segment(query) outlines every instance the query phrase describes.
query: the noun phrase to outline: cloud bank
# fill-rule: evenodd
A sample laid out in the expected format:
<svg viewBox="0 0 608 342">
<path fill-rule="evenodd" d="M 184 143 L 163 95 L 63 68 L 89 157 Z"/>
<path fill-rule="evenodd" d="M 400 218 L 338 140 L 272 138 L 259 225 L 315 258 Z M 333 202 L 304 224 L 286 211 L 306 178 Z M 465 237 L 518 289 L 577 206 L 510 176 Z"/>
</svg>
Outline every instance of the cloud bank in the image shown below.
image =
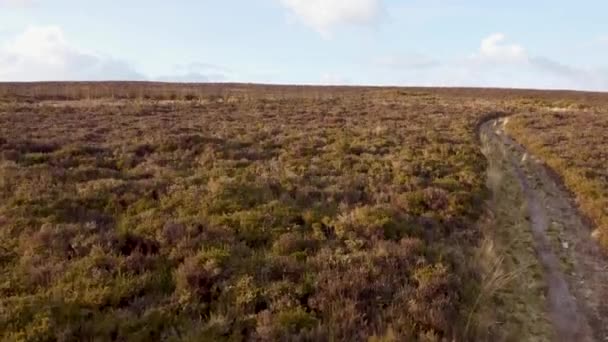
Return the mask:
<svg viewBox="0 0 608 342">
<path fill-rule="evenodd" d="M 84 50 L 69 42 L 61 28 L 54 26 L 31 26 L 24 31 L 0 45 L 0 81 L 50 81 L 54 80 L 77 81 L 134 80 L 149 80 L 173 82 L 199 82 L 224 81 L 228 72 L 225 68 L 208 64 L 198 63 L 176 66 L 174 74 L 157 77 L 151 77 L 140 72 L 131 64 L 121 59 L 97 53 Z"/>
<path fill-rule="evenodd" d="M 383 85 L 463 86 L 598 90 L 608 91 L 608 70 L 576 67 L 559 62 L 549 57 L 532 55 L 525 46 L 511 41 L 504 33 L 494 33 L 480 40 L 478 48 L 461 58 L 440 58 L 417 53 L 405 53 L 381 56 L 366 66 L 370 69 L 360 73 L 328 69 L 318 80 L 318 84 L 357 84 L 357 78 L 366 75 L 370 77 L 364 84 Z M 69 41 L 63 31 L 58 26 L 33 26 L 0 43 L 0 81 L 42 81 L 57 80 L 74 81 L 97 80 L 146 80 L 180 82 L 214 82 L 231 81 L 254 82 L 261 79 L 259 73 L 238 74 L 225 67 L 203 63 L 177 64 L 169 75 L 153 76 L 142 73 L 132 64 L 122 59 L 82 49 Z"/>
<path fill-rule="evenodd" d="M 482 39 L 478 48 L 466 57 L 459 59 L 436 59 L 428 56 L 417 54 L 390 56 L 384 56 L 373 61 L 374 65 L 389 69 L 397 77 L 392 77 L 387 83 L 398 85 L 497 87 L 558 89 L 608 90 L 608 71 L 604 70 L 587 69 L 564 64 L 544 56 L 534 56 L 521 44 L 510 42 L 507 36 L 502 33 L 494 33 Z"/>
<path fill-rule="evenodd" d="M 140 80 L 146 78 L 125 61 L 79 49 L 69 44 L 60 28 L 55 26 L 44 26 L 42 27 L 30 27 L 0 47 L 0 81 L 33 81 L 56 80 L 71 80 L 75 81 L 86 80 Z"/>
</svg>

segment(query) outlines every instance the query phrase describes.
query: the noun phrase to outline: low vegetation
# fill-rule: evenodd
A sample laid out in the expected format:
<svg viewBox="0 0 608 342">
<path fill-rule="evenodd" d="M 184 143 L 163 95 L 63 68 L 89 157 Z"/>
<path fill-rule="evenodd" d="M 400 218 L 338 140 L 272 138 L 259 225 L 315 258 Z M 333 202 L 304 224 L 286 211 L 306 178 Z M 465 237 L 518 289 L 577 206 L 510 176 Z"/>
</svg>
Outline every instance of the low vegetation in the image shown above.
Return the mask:
<svg viewBox="0 0 608 342">
<path fill-rule="evenodd" d="M 608 248 L 608 137 L 606 133 L 608 129 L 608 103 L 597 103 L 593 105 L 577 105 L 563 101 L 548 108 L 523 113 L 512 117 L 507 127 L 508 132 L 551 167 L 569 190 L 573 193 L 582 212 L 590 219 L 596 229 L 593 234 L 607 250 Z"/>
<path fill-rule="evenodd" d="M 529 106 L 521 99 L 532 96 L 559 97 L 526 92 L 444 89 L 271 87 L 231 85 L 104 84 L 7 84 L 0 87 L 0 339 L 9 341 L 148 340 L 270 341 L 291 340 L 368 340 L 381 341 L 463 339 L 471 337 L 474 303 L 483 287 L 474 258 L 483 236 L 477 222 L 488 194 L 485 184 L 486 161 L 479 148 L 476 127 L 489 114 Z"/>
</svg>

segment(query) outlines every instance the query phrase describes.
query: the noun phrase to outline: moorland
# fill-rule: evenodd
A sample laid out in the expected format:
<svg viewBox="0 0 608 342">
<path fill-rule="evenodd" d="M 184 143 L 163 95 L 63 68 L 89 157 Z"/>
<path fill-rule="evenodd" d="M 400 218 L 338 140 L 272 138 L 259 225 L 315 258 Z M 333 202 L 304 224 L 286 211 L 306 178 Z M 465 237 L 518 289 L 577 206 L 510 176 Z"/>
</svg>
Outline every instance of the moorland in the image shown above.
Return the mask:
<svg viewBox="0 0 608 342">
<path fill-rule="evenodd" d="M 481 339 L 486 330 L 480 302 L 489 278 L 480 265 L 479 252 L 488 231 L 482 225 L 490 192 L 486 184 L 487 161 L 480 148 L 479 125 L 490 118 L 511 115 L 513 137 L 548 162 L 575 196 L 605 245 L 607 186 L 606 163 L 608 94 L 528 90 L 267 86 L 232 84 L 48 83 L 0 84 L 0 339 L 10 341 L 148 340 L 373 341 Z M 490 294 L 487 305 L 502 305 Z"/>
</svg>

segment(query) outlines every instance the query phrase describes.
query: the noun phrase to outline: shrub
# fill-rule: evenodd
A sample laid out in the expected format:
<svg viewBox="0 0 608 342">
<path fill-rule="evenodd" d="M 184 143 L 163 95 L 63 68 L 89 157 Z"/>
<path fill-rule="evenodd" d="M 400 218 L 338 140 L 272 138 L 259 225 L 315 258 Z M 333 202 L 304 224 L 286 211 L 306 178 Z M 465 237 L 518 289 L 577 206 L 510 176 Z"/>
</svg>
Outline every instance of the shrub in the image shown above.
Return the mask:
<svg viewBox="0 0 608 342">
<path fill-rule="evenodd" d="M 174 276 L 174 280 L 177 292 L 182 295 L 193 296 L 205 303 L 209 303 L 214 295 L 214 292 L 218 291 L 217 283 L 222 273 L 222 269 L 217 260 L 208 258 L 201 255 L 196 255 L 186 259 L 175 271 Z"/>
<path fill-rule="evenodd" d="M 374 336 L 388 340 L 457 339 L 448 323 L 458 326 L 463 311 L 462 289 L 476 288 L 477 278 L 466 259 L 480 238 L 475 222 L 483 206 L 485 161 L 478 148 L 475 127 L 486 113 L 555 103 L 549 95 L 483 90 L 427 90 L 423 92 L 376 88 L 277 87 L 237 85 L 182 85 L 127 83 L 0 85 L 0 269 L 4 278 L 0 285 L 0 340 L 177 340 L 364 341 Z M 33 131 L 37 139 L 23 139 Z M 522 106 L 522 96 L 531 98 Z"/>
<path fill-rule="evenodd" d="M 298 252 L 314 252 L 316 249 L 318 244 L 317 241 L 308 238 L 299 233 L 290 232 L 281 235 L 278 239 L 276 239 L 273 245 L 273 251 L 280 255 L 289 255 Z"/>
</svg>

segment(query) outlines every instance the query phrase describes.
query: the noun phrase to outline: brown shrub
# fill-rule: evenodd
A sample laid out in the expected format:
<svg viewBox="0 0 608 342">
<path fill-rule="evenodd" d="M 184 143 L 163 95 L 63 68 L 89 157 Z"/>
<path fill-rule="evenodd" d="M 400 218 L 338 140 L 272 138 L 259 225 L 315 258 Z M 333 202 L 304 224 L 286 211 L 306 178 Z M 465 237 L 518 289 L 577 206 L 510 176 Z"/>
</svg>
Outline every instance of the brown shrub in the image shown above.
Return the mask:
<svg viewBox="0 0 608 342">
<path fill-rule="evenodd" d="M 188 258 L 175 270 L 174 274 L 175 290 L 180 295 L 184 295 L 193 296 L 204 302 L 210 302 L 212 298 L 213 292 L 218 289 L 214 287 L 223 271 L 216 260 L 206 260 L 200 256 L 193 256 Z"/>
<path fill-rule="evenodd" d="M 171 222 L 167 222 L 163 227 L 160 236 L 160 241 L 167 245 L 173 245 L 179 242 L 186 236 L 187 232 L 186 227 L 182 224 Z"/>
<path fill-rule="evenodd" d="M 292 254 L 296 252 L 314 252 L 318 245 L 317 241 L 304 236 L 298 233 L 289 232 L 281 235 L 273 244 L 273 251 L 280 255 L 288 255 Z"/>
</svg>

